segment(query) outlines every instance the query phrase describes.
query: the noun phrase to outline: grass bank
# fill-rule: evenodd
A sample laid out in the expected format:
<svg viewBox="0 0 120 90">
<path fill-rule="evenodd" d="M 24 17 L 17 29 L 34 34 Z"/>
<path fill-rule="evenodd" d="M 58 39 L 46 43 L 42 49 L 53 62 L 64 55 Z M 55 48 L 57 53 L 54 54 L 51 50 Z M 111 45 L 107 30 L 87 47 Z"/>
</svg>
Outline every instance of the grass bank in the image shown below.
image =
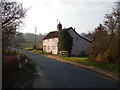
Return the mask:
<svg viewBox="0 0 120 90">
<path fill-rule="evenodd" d="M 46 55 L 50 55 L 54 57 L 59 58 L 63 60 L 70 61 L 68 62 L 73 62 L 81 64 L 88 66 L 92 66 L 96 68 L 104 70 L 114 74 L 120 74 L 120 70 L 118 69 L 120 69 L 120 65 L 118 64 L 108 63 L 104 63 L 90 60 L 89 59 L 88 57 L 65 57 L 58 55 L 52 55 L 51 53 L 47 53 L 39 50 L 30 50 L 33 52 L 40 54 Z"/>
<path fill-rule="evenodd" d="M 119 65 L 120 66 L 119 64 L 108 63 L 104 63 L 90 60 L 89 59 L 88 57 L 66 57 L 58 55 L 52 55 L 51 53 L 47 53 L 39 50 L 33 50 L 31 51 L 39 54 L 48 55 L 50 55 L 54 57 L 62 59 L 68 61 L 77 63 L 82 64 L 88 66 L 95 66 L 93 67 L 98 68 L 109 72 L 115 74 L 119 74 L 120 72 L 119 67 L 120 69 Z"/>
<path fill-rule="evenodd" d="M 57 57 L 67 61 L 78 63 L 88 66 L 95 66 L 93 67 L 98 68 L 112 73 L 116 73 L 116 74 L 120 73 L 119 68 L 120 65 L 119 64 L 105 63 L 94 61 L 88 59 L 90 58 L 86 57 L 66 57 L 55 55 L 52 56 Z"/>
<path fill-rule="evenodd" d="M 35 69 L 35 65 L 33 61 L 31 59 L 27 58 L 27 62 L 25 62 L 25 58 L 23 54 L 19 54 L 20 53 L 16 51 L 12 51 L 8 50 L 10 51 L 6 51 L 2 58 L 2 87 L 5 88 L 28 88 L 32 87 L 32 85 L 34 78 L 33 80 L 34 76 L 35 71 L 36 73 Z M 18 54 L 20 55 L 21 63 L 22 67 L 20 69 L 19 67 L 19 63 L 18 65 L 19 61 L 18 63 L 18 58 L 16 57 Z"/>
</svg>

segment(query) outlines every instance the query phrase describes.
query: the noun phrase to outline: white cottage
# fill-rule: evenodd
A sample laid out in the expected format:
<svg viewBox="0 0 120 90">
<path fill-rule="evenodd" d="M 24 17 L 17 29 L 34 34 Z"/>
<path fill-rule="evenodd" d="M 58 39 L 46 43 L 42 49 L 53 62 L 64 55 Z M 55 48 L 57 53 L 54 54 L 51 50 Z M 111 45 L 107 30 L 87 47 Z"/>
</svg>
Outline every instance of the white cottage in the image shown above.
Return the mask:
<svg viewBox="0 0 120 90">
<path fill-rule="evenodd" d="M 87 51 L 89 45 L 91 41 L 90 41 L 87 39 L 79 35 L 75 30 L 75 28 L 74 30 L 71 26 L 70 28 L 66 28 L 66 30 L 68 30 L 70 34 L 73 38 L 73 44 L 71 52 L 71 55 L 75 55 L 75 56 L 79 55 L 83 52 Z M 62 26 L 60 23 L 57 25 L 57 29 L 59 30 L 50 32 L 43 38 L 43 51 L 48 52 L 52 52 L 52 54 L 57 54 L 58 52 L 58 31 L 61 30 L 62 30 Z"/>
</svg>

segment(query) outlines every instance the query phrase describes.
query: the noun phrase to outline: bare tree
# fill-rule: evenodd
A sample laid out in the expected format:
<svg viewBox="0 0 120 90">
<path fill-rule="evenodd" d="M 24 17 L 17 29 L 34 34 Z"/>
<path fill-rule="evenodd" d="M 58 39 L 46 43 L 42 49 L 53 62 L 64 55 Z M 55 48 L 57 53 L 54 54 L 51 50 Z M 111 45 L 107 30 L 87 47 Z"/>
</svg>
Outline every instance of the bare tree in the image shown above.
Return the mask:
<svg viewBox="0 0 120 90">
<path fill-rule="evenodd" d="M 16 31 L 20 26 L 21 22 L 22 24 L 22 19 L 25 18 L 26 14 L 26 10 L 27 11 L 24 7 L 23 9 L 23 5 L 20 3 L 12 1 L 10 2 L 4 0 L 0 2 L 0 11 L 1 15 L 2 29 L 2 47 L 6 47 L 10 39 L 11 40 L 15 35 Z"/>
<path fill-rule="evenodd" d="M 90 58 L 92 58 L 92 59 L 101 61 L 106 62 L 116 63 L 120 63 L 120 56 L 119 58 L 120 54 L 120 1 L 119 1 L 115 3 L 117 4 L 116 5 L 113 9 L 112 13 L 108 14 L 105 15 L 104 25 L 99 24 L 101 25 L 97 27 L 94 32 L 95 37 L 93 38 L 91 46 L 89 50 L 90 54 Z"/>
<path fill-rule="evenodd" d="M 110 55 L 108 55 L 110 60 L 112 60 L 112 62 L 120 63 L 119 59 L 118 61 L 119 58 L 118 58 L 120 55 L 119 56 L 120 52 L 119 49 L 120 41 L 120 37 L 119 39 L 120 35 L 120 19 L 119 21 L 120 17 L 120 1 L 119 1 L 115 3 L 117 4 L 116 5 L 113 9 L 112 13 L 108 14 L 105 15 L 105 21 L 104 22 L 108 32 L 110 33 L 108 33 L 109 35 L 109 39 L 110 41 L 108 49 L 108 54 Z"/>
</svg>

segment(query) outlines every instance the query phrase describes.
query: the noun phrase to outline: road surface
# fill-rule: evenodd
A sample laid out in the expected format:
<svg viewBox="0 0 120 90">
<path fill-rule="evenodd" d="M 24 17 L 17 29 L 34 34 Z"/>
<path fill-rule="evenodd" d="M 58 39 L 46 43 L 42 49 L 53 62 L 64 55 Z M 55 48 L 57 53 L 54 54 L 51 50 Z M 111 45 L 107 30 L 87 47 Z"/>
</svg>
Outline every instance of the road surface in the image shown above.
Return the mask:
<svg viewBox="0 0 120 90">
<path fill-rule="evenodd" d="M 37 72 L 39 75 L 34 81 L 34 88 L 118 88 L 119 86 L 117 82 L 104 77 L 99 75 L 99 74 L 96 73 L 85 69 L 74 65 L 69 64 L 59 61 L 49 58 L 46 57 L 42 55 L 31 52 L 26 51 L 24 50 L 20 50 L 22 53 L 26 55 L 34 61 L 36 65 L 36 68 Z"/>
</svg>

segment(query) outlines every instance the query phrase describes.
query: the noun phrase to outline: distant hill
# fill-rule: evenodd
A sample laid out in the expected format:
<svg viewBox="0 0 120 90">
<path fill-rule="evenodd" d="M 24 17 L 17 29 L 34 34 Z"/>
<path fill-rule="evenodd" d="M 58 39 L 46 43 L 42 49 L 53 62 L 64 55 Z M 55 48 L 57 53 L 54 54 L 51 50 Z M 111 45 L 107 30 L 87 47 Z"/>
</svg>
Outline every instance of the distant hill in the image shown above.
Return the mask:
<svg viewBox="0 0 120 90">
<path fill-rule="evenodd" d="M 35 34 L 31 33 L 24 33 L 23 36 L 24 39 L 29 42 L 34 42 L 35 40 Z M 36 35 L 36 41 L 38 42 L 42 42 L 42 39 L 46 36 L 42 34 L 38 34 L 40 35 Z"/>
<path fill-rule="evenodd" d="M 16 37 L 12 39 L 9 43 L 10 46 L 17 47 L 33 47 L 35 44 L 35 34 L 29 33 L 19 33 L 15 36 Z M 40 35 L 36 35 L 36 42 L 37 46 L 43 45 L 42 44 L 42 40 L 45 36 L 45 33 L 44 35 L 42 34 L 38 34 Z"/>
</svg>

